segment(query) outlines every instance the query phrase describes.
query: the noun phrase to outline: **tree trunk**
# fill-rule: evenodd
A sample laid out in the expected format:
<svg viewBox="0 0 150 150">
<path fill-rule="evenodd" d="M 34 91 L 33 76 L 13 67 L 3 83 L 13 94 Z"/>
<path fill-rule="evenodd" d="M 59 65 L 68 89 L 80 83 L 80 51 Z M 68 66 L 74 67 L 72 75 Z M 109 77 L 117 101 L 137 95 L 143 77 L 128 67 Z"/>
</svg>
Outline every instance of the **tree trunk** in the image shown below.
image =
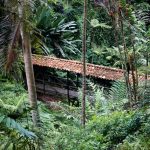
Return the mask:
<svg viewBox="0 0 150 150">
<path fill-rule="evenodd" d="M 149 54 L 147 49 L 146 51 L 146 55 L 145 53 L 146 57 L 146 67 L 148 67 L 149 63 Z M 147 84 L 148 76 L 148 72 L 146 68 L 145 77 L 145 89 L 147 88 Z"/>
<path fill-rule="evenodd" d="M 82 117 L 81 121 L 84 128 L 85 126 L 85 120 L 86 116 L 85 111 L 85 107 L 86 91 L 86 30 L 87 22 L 86 24 L 87 14 L 87 0 L 84 0 L 84 9 L 83 24 L 83 30 L 82 45 L 82 57 L 83 67 L 82 78 L 83 76 L 82 83 Z"/>
<path fill-rule="evenodd" d="M 35 84 L 34 73 L 32 63 L 32 57 L 30 43 L 30 39 L 28 33 L 25 33 L 25 31 L 22 40 L 23 38 L 23 45 L 24 43 L 23 48 L 24 52 L 23 53 L 24 58 L 25 70 L 27 83 L 28 89 L 29 98 L 30 102 L 30 106 L 32 110 L 32 119 L 35 126 L 38 126 L 39 121 L 40 119 L 39 120 L 39 115 L 37 101 L 37 97 Z"/>
<path fill-rule="evenodd" d="M 24 60 L 25 68 L 26 78 L 27 82 L 28 92 L 30 103 L 30 105 L 32 113 L 32 118 L 34 126 L 39 126 L 39 121 L 40 121 L 37 102 L 37 97 L 35 83 L 33 67 L 32 62 L 32 57 L 31 48 L 30 37 L 29 32 L 26 25 L 24 21 L 25 18 L 26 20 L 26 15 L 24 10 L 25 10 L 26 5 L 25 4 L 25 0 L 21 0 L 19 6 L 19 11 L 21 22 L 22 20 L 21 26 L 21 30 L 22 44 Z"/>
<path fill-rule="evenodd" d="M 124 31 L 123 19 L 121 10 L 119 10 L 119 14 L 120 24 L 121 32 L 122 40 L 124 55 L 124 70 L 125 70 L 124 74 L 127 90 L 127 92 L 128 98 L 130 102 L 130 107 L 132 103 L 132 97 L 131 88 L 130 81 L 129 77 L 130 73 L 128 73 L 127 64 L 128 60 L 127 55 L 128 57 L 128 51 L 127 51 L 125 38 Z"/>
<path fill-rule="evenodd" d="M 130 38 L 133 50 L 132 59 L 134 59 L 130 62 L 131 64 L 132 77 L 133 83 L 133 90 L 134 102 L 136 103 L 138 100 L 138 92 L 137 94 L 138 88 L 138 78 L 137 63 L 136 53 L 135 44 L 135 37 L 134 33 L 132 33 L 131 23 L 129 21 L 130 36 L 131 40 Z"/>
</svg>

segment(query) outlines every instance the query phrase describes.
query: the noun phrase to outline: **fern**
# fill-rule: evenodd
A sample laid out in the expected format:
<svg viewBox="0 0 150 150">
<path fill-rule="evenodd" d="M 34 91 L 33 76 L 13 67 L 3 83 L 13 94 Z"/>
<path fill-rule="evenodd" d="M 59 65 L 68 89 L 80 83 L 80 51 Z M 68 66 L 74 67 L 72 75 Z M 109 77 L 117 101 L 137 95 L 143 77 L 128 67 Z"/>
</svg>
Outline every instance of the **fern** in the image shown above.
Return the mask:
<svg viewBox="0 0 150 150">
<path fill-rule="evenodd" d="M 109 92 L 110 93 L 109 98 L 116 101 L 119 101 L 127 98 L 127 92 L 125 83 L 121 81 L 115 81 L 111 88 Z"/>
<path fill-rule="evenodd" d="M 24 103 L 25 103 L 27 99 L 27 95 L 25 91 L 21 85 L 15 84 L 13 84 L 7 81 L 8 82 L 1 82 L 1 84 L 0 89 L 1 87 L 0 96 L 0 105 L 1 109 L 0 113 L 1 112 L 3 111 L 6 115 L 18 112 L 19 113 L 21 113 L 24 107 Z"/>
<path fill-rule="evenodd" d="M 35 147 L 34 145 L 36 142 L 37 137 L 33 132 L 29 131 L 23 127 L 21 126 L 27 126 L 27 119 L 23 120 L 23 117 L 20 121 L 22 122 L 22 125 L 15 120 L 10 117 L 16 118 L 16 116 L 19 117 L 23 115 L 24 102 L 25 102 L 27 94 L 26 94 L 24 89 L 19 85 L 17 84 L 13 84 L 7 81 L 8 82 L 2 82 L 1 86 L 0 87 L 1 88 L 0 95 L 0 139 L 0 149 L 4 150 L 7 149 L 21 149 L 25 150 L 26 149 L 31 149 L 28 147 Z"/>
<path fill-rule="evenodd" d="M 86 112 L 90 115 L 89 116 L 96 114 L 105 114 L 109 113 L 109 101 L 110 100 L 106 99 L 106 94 L 105 96 L 104 92 L 105 94 L 104 87 L 99 87 L 99 86 L 95 84 L 90 81 L 86 81 L 88 82 L 88 86 L 90 93 L 89 91 L 89 95 L 87 95 L 86 106 L 86 110 L 89 112 Z"/>
<path fill-rule="evenodd" d="M 138 102 L 142 105 L 140 106 L 144 106 L 147 105 L 147 107 L 150 103 L 150 81 L 148 80 L 145 86 L 145 81 L 140 80 L 139 82 L 138 95 L 140 102 Z"/>
<path fill-rule="evenodd" d="M 138 20 L 143 21 L 148 24 L 150 23 L 150 5 L 147 3 L 144 2 L 139 4 L 135 7 L 137 7 L 136 10 L 136 15 L 138 19 Z"/>
<path fill-rule="evenodd" d="M 21 108 L 23 103 L 24 103 L 26 95 L 27 94 L 23 94 L 22 96 L 17 99 L 21 99 L 19 100 L 18 101 L 16 105 L 12 105 L 4 103 L 5 102 L 0 99 L 0 107 L 2 107 L 2 109 L 3 109 L 7 112 L 12 113 L 16 111 Z"/>
</svg>

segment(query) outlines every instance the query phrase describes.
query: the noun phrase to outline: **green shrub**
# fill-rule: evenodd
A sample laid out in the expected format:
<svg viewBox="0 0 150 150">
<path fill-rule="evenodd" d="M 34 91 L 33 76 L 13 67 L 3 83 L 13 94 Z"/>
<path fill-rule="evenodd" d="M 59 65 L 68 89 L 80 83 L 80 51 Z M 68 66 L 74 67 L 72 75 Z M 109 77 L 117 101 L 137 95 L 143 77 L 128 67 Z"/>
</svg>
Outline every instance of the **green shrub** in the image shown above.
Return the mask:
<svg viewBox="0 0 150 150">
<path fill-rule="evenodd" d="M 56 139 L 55 148 L 56 149 L 65 149 L 69 150 L 73 149 L 82 150 L 110 150 L 108 149 L 115 150 L 124 147 L 125 147 L 126 144 L 131 142 L 135 144 L 137 140 L 137 139 L 141 141 L 139 146 L 142 146 L 144 141 L 142 139 L 149 137 L 150 136 L 146 133 L 146 129 L 149 127 L 147 122 L 147 118 L 148 116 L 141 112 L 128 112 L 124 111 L 120 112 L 116 111 L 117 112 L 114 112 L 109 115 L 97 116 L 93 116 L 92 120 L 90 120 L 87 124 L 86 128 L 84 129 L 76 127 L 68 126 L 61 132 L 60 136 Z M 143 138 L 138 139 L 138 135 Z"/>
</svg>

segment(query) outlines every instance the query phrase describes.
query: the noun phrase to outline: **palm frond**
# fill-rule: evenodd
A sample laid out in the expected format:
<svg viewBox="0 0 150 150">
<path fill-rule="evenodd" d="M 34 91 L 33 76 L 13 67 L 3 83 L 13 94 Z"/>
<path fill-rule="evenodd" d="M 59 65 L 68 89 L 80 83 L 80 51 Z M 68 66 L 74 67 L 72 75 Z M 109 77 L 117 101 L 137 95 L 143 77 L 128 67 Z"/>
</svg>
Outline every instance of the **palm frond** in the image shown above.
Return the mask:
<svg viewBox="0 0 150 150">
<path fill-rule="evenodd" d="M 8 48 L 8 44 L 10 40 L 12 35 L 11 36 L 12 31 L 12 27 L 13 27 L 11 24 L 10 16 L 9 15 L 5 15 L 7 16 L 1 17 L 0 22 L 0 70 L 1 72 L 4 68 L 6 61 L 7 57 L 5 56 L 7 56 Z"/>
<path fill-rule="evenodd" d="M 14 32 L 13 35 L 10 45 L 8 51 L 8 53 L 6 65 L 6 69 L 9 70 L 13 62 L 16 60 L 17 54 L 15 51 L 15 49 L 17 45 L 18 39 L 19 41 L 20 33 L 20 22 L 17 23 L 19 24 L 17 24 Z"/>
<path fill-rule="evenodd" d="M 0 114 L 0 125 L 2 125 L 8 128 L 9 129 L 14 129 L 19 132 L 22 136 L 25 136 L 29 138 L 35 138 L 36 136 L 34 133 L 29 131 L 24 128 L 18 123 L 13 119 L 10 118 L 2 114 Z"/>
</svg>

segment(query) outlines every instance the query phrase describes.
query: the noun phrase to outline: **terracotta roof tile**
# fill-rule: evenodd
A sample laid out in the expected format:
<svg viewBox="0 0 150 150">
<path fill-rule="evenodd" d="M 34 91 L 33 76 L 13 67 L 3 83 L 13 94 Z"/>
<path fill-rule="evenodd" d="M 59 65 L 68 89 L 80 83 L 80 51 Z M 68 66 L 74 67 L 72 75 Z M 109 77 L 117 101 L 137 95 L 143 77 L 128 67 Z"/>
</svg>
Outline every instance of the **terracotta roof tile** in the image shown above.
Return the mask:
<svg viewBox="0 0 150 150">
<path fill-rule="evenodd" d="M 48 67 L 57 69 L 64 70 L 77 73 L 82 73 L 82 69 L 83 67 L 82 62 L 73 60 L 69 60 L 57 58 L 53 57 L 37 55 L 32 55 L 32 63 L 35 65 Z M 95 65 L 93 64 L 87 63 L 87 68 L 86 66 L 87 72 L 85 73 L 89 76 L 91 76 L 103 79 L 110 80 L 117 80 L 122 78 L 123 76 L 124 70 L 115 68 L 108 67 L 99 65 Z"/>
<path fill-rule="evenodd" d="M 38 55 L 32 55 L 32 61 L 33 65 L 35 65 L 47 67 L 53 68 L 61 70 L 64 70 L 76 73 L 82 74 L 82 70 L 83 68 L 82 62 L 73 60 L 70 60 L 62 59 L 54 57 Z M 122 79 L 124 76 L 124 70 L 116 68 L 109 67 L 100 65 L 96 65 L 88 63 L 87 62 L 86 71 L 87 69 L 86 74 L 88 76 L 92 76 L 97 78 L 101 78 L 102 79 L 115 81 L 116 80 Z M 139 77 L 139 81 L 143 81 L 145 80 L 145 76 L 144 75 L 140 75 Z M 132 83 L 132 76 L 130 73 L 130 79 Z M 150 80 L 150 76 L 148 76 L 148 80 Z"/>
</svg>

